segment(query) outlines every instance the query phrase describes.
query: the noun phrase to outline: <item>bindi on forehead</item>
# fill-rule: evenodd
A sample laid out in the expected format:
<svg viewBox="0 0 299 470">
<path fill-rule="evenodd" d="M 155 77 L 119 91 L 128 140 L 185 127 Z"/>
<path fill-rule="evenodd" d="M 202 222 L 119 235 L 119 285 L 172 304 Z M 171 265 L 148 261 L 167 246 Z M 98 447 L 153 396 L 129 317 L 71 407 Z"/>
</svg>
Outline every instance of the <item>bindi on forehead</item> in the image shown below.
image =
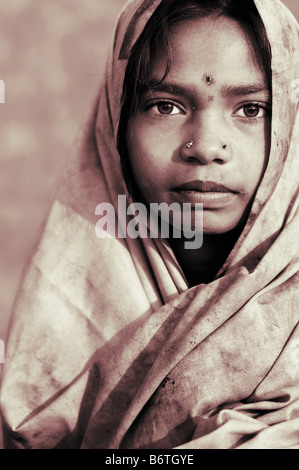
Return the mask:
<svg viewBox="0 0 299 470">
<path fill-rule="evenodd" d="M 209 74 L 205 73 L 202 78 L 202 79 L 207 86 L 215 85 L 214 84 L 215 82 L 211 74 Z"/>
</svg>

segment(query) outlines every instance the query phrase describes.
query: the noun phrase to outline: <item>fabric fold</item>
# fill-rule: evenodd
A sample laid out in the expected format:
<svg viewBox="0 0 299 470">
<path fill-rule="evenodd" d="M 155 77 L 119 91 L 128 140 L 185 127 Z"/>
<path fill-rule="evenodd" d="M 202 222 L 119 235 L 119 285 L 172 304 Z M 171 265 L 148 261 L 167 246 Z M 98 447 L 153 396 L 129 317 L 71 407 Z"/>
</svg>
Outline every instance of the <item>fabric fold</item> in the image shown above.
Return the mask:
<svg viewBox="0 0 299 470">
<path fill-rule="evenodd" d="M 178 449 L 255 448 L 299 448 L 299 377 L 298 240 L 299 226 L 298 203 L 298 141 L 299 135 L 298 104 L 291 100 L 291 82 L 299 77 L 298 42 L 298 24 L 280 0 L 255 0 L 271 44 L 272 52 L 273 111 L 269 162 L 244 229 L 225 263 L 212 282 L 190 287 L 167 241 L 153 238 L 97 238 L 95 230 L 97 204 L 110 202 L 117 213 L 118 195 L 125 195 L 128 206 L 132 201 L 123 179 L 117 145 L 117 136 L 124 76 L 130 50 L 161 0 L 130 0 L 120 14 L 108 58 L 105 79 L 80 141 L 62 176 L 38 246 L 27 265 L 11 318 L 0 397 L 6 448 L 174 448 Z"/>
</svg>

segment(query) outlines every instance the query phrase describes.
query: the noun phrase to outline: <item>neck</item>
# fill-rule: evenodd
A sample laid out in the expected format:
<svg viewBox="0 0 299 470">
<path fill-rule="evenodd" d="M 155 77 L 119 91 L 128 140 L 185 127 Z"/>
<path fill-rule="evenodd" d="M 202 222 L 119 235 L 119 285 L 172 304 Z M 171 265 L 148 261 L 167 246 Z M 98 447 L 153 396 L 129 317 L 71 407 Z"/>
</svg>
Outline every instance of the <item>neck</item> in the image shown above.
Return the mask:
<svg viewBox="0 0 299 470">
<path fill-rule="evenodd" d="M 224 263 L 236 242 L 240 234 L 243 227 L 237 227 L 237 228 L 224 234 L 211 235 L 207 234 L 203 234 L 203 245 L 198 249 L 185 249 L 184 246 L 185 238 L 171 238 L 169 242 L 180 265 L 190 286 L 197 285 L 201 283 L 208 283 L 212 281 Z"/>
</svg>

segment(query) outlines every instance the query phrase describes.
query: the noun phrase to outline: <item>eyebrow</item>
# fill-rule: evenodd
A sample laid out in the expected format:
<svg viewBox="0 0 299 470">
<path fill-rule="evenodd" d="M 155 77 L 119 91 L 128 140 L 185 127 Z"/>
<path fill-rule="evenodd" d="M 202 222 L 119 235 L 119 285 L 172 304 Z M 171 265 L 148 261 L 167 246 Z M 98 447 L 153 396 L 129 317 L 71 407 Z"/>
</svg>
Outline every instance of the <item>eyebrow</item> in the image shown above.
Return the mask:
<svg viewBox="0 0 299 470">
<path fill-rule="evenodd" d="M 222 96 L 230 98 L 243 96 L 253 94 L 262 93 L 270 93 L 269 88 L 262 81 L 261 83 L 250 84 L 230 85 L 226 85 L 222 86 L 220 91 Z M 172 94 L 182 94 L 192 99 L 197 93 L 195 87 L 187 85 L 182 85 L 172 82 L 164 81 L 157 84 L 153 82 L 149 84 L 149 88 L 142 91 L 145 93 L 148 91 L 157 92 L 166 92 Z"/>
<path fill-rule="evenodd" d="M 221 95 L 224 97 L 237 97 L 247 95 L 260 93 L 265 92 L 269 93 L 269 90 L 267 86 L 263 83 L 259 84 L 250 84 L 238 85 L 234 86 L 234 85 L 226 85 L 221 88 Z"/>
</svg>

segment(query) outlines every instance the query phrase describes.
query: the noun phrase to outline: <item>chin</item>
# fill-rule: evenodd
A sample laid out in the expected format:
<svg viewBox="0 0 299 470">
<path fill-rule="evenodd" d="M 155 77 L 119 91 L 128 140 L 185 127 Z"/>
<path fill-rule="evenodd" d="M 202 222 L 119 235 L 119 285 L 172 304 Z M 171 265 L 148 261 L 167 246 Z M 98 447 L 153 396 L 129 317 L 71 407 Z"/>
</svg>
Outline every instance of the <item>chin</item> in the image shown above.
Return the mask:
<svg viewBox="0 0 299 470">
<path fill-rule="evenodd" d="M 233 231 L 236 229 L 241 229 L 244 227 L 244 223 L 243 223 L 239 220 L 234 223 L 232 221 L 229 223 L 210 224 L 203 222 L 203 234 L 206 235 L 223 235 Z"/>
<path fill-rule="evenodd" d="M 249 207 L 242 210 L 235 210 L 227 211 L 227 213 L 222 213 L 219 211 L 203 211 L 203 234 L 210 235 L 218 235 L 225 234 L 232 231 L 236 229 L 243 229 L 247 220 L 249 213 Z"/>
</svg>

